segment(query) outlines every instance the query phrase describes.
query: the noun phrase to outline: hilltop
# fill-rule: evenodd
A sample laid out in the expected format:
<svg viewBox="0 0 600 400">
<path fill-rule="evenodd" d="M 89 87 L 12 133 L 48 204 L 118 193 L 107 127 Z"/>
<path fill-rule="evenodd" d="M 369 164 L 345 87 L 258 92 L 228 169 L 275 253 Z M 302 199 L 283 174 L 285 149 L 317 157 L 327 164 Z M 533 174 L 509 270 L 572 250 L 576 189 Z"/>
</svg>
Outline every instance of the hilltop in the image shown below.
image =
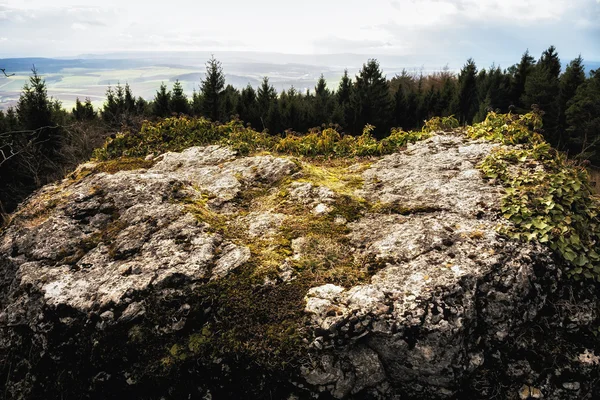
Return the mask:
<svg viewBox="0 0 600 400">
<path fill-rule="evenodd" d="M 395 129 L 387 139 L 374 140 L 369 125 L 360 137 L 345 136 L 330 128 L 305 135 L 270 136 L 237 123 L 217 124 L 202 118 L 170 118 L 113 136 L 96 154 L 61 181 L 44 187 L 21 204 L 0 236 L 0 356 L 5 398 L 265 398 L 379 398 L 383 399 L 518 398 L 574 399 L 600 396 L 596 382 L 600 376 L 598 279 L 600 275 L 598 199 L 593 196 L 586 172 L 550 147 L 538 133 L 541 118 L 537 115 L 490 114 L 483 123 L 462 129 L 454 118 L 431 119 L 420 132 Z"/>
</svg>

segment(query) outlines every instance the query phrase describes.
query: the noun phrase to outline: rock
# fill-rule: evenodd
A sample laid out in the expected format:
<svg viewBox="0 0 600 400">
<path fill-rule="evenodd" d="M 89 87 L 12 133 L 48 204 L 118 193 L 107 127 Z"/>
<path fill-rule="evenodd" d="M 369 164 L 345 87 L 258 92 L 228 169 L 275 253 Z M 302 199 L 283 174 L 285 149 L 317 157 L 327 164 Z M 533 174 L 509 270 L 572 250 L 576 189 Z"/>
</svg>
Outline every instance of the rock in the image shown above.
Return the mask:
<svg viewBox="0 0 600 400">
<path fill-rule="evenodd" d="M 152 157 L 152 168 L 112 173 L 94 172 L 46 186 L 22 204 L 0 236 L 0 372 L 6 399 L 65 398 L 315 398 L 360 399 L 543 398 L 556 400 L 599 397 L 600 349 L 596 337 L 599 315 L 598 286 L 589 283 L 566 280 L 559 259 L 544 245 L 510 240 L 497 230 L 508 224 L 499 214 L 503 188 L 483 179 L 476 166 L 499 145 L 447 132 L 410 145 L 405 151 L 364 161 L 354 160 L 344 171 L 362 175 L 364 185 L 340 193 L 315 181 L 292 159 L 267 155 L 242 157 L 222 146 L 195 147 Z M 95 171 L 95 163 L 79 167 Z"/>
<path fill-rule="evenodd" d="M 580 384 L 579 382 L 564 382 L 562 385 L 565 389 L 573 391 L 577 391 L 579 390 L 581 385 Z"/>
<path fill-rule="evenodd" d="M 232 271 L 249 260 L 250 258 L 250 250 L 246 247 L 240 247 L 230 243 L 225 245 L 222 251 L 222 254 L 216 262 L 212 272 L 211 280 L 214 279 L 224 278 Z"/>
</svg>

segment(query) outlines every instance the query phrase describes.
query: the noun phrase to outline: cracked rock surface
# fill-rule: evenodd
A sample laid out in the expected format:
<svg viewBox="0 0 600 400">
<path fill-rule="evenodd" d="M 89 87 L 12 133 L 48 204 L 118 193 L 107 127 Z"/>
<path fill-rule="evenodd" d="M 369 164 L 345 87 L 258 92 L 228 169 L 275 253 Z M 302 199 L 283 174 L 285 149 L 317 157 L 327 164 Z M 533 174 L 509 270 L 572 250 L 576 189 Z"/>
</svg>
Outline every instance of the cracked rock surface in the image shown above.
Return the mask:
<svg viewBox="0 0 600 400">
<path fill-rule="evenodd" d="M 394 154 L 372 160 L 361 174 L 363 183 L 351 196 L 363 209 L 349 221 L 335 207 L 344 196 L 324 184 L 295 180 L 299 165 L 288 158 L 268 155 L 241 157 L 227 148 L 216 146 L 197 147 L 156 157 L 151 168 L 109 173 L 100 172 L 46 186 L 21 205 L 0 237 L 0 390 L 7 399 L 67 398 L 306 398 L 403 399 L 502 398 L 589 399 L 600 396 L 600 348 L 594 335 L 600 312 L 596 285 L 566 281 L 550 250 L 538 244 L 512 241 L 498 234 L 496 227 L 508 223 L 498 215 L 503 189 L 483 179 L 476 166 L 498 145 L 470 140 L 459 134 L 439 134 Z M 230 280 L 243 269 L 260 267 L 254 244 L 270 251 L 277 246 L 288 246 L 276 276 L 265 277 L 263 286 L 253 283 L 249 293 L 285 291 L 304 281 L 298 262 L 307 259 L 327 265 L 332 257 L 344 257 L 370 273 L 367 280 L 349 286 L 332 281 L 305 287 L 296 331 L 302 333 L 301 352 L 285 371 L 274 378 L 247 360 L 234 361 L 213 357 L 202 374 L 196 369 L 201 362 L 195 346 L 206 346 L 209 335 L 226 335 L 210 331 L 206 321 L 222 319 L 221 311 L 201 299 L 202 288 Z M 292 217 L 280 206 L 285 202 L 306 211 L 306 219 L 329 218 L 343 230 L 343 244 L 310 236 L 283 237 Z M 229 237 L 214 226 L 226 222 L 239 236 Z M 199 219 L 188 205 L 202 204 L 208 217 Z M 256 200 L 243 200 L 254 189 L 267 193 Z M 286 196 L 273 200 L 281 182 L 285 182 Z M 169 370 L 175 362 L 184 365 L 172 376 Z M 177 338 L 195 338 L 179 348 Z M 250 208 L 242 201 L 258 203 L 260 207 Z M 147 363 L 158 358 L 158 366 Z"/>
</svg>

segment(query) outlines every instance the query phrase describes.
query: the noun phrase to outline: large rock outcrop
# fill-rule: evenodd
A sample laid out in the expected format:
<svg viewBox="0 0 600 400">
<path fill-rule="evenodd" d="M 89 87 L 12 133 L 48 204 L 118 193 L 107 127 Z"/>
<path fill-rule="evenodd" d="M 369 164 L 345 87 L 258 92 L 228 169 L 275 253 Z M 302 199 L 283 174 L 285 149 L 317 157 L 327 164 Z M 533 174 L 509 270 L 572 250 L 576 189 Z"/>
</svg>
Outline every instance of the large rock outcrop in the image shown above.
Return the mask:
<svg viewBox="0 0 600 400">
<path fill-rule="evenodd" d="M 240 157 L 227 148 L 216 146 L 198 147 L 122 165 L 88 162 L 63 181 L 43 188 L 22 205 L 0 237 L 0 363 L 3 399 L 70 398 L 379 398 L 383 399 L 506 398 L 580 399 L 600 397 L 600 347 L 593 334 L 598 324 L 598 303 L 595 285 L 567 280 L 549 249 L 539 244 L 513 241 L 498 233 L 498 226 L 508 224 L 498 213 L 503 187 L 483 179 L 476 166 L 498 145 L 443 132 L 389 156 L 343 162 L 310 161 L 264 155 Z"/>
</svg>

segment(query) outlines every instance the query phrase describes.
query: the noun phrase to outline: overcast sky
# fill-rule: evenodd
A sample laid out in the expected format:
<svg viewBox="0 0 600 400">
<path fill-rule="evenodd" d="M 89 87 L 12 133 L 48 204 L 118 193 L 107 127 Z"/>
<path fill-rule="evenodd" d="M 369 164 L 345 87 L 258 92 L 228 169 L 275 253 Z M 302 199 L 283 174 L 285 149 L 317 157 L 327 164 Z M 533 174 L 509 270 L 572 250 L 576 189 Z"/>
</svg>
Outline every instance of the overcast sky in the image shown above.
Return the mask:
<svg viewBox="0 0 600 400">
<path fill-rule="evenodd" d="M 100 1 L 48 0 L 0 0 L 0 57 L 29 56 L 73 56 L 77 54 L 140 50 L 208 50 L 217 52 L 226 50 L 259 51 L 306 54 L 325 53 L 341 53 L 405 55 L 439 55 L 440 60 L 452 56 L 489 60 L 516 60 L 527 47 L 536 57 L 545 48 L 554 43 L 563 59 L 573 58 L 580 53 L 588 60 L 600 60 L 600 0 L 303 0 L 294 2 L 278 0 L 164 0 L 104 0 Z"/>
</svg>

